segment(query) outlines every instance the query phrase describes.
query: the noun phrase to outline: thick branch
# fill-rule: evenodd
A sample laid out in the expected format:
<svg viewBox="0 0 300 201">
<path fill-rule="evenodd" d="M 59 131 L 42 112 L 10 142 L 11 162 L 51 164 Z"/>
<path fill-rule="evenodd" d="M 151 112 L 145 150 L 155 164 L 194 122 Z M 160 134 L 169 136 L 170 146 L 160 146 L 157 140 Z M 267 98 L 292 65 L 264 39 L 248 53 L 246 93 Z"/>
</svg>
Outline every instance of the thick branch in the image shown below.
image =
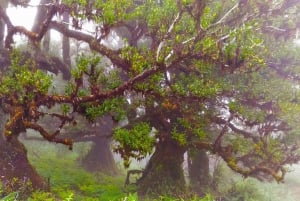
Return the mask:
<svg viewBox="0 0 300 201">
<path fill-rule="evenodd" d="M 228 127 L 233 131 L 238 134 L 242 135 L 243 137 L 248 138 L 253 140 L 253 142 L 258 142 L 259 140 L 258 136 L 256 136 L 252 133 L 245 130 L 240 129 L 238 128 L 233 124 L 229 122 L 229 124 L 227 121 L 219 117 L 214 117 L 213 120 L 215 123 L 220 124 L 226 124 L 228 123 Z"/>
<path fill-rule="evenodd" d="M 111 60 L 112 63 L 126 71 L 129 71 L 130 63 L 129 61 L 122 58 L 118 55 L 121 52 L 112 50 L 101 44 L 92 36 L 78 31 L 68 29 L 64 24 L 54 21 L 53 20 L 50 24 L 50 28 L 51 28 L 59 32 L 68 37 L 73 38 L 79 41 L 83 41 L 89 44 L 90 48 L 95 51 L 107 57 Z"/>
<path fill-rule="evenodd" d="M 58 133 L 56 132 L 52 134 L 48 133 L 43 127 L 37 124 L 27 121 L 23 121 L 25 128 L 32 129 L 40 133 L 43 138 L 50 142 L 60 143 L 61 144 L 68 145 L 70 150 L 72 149 L 73 142 L 72 139 L 68 138 L 62 138 L 64 139 L 58 138 L 57 137 Z"/>
</svg>

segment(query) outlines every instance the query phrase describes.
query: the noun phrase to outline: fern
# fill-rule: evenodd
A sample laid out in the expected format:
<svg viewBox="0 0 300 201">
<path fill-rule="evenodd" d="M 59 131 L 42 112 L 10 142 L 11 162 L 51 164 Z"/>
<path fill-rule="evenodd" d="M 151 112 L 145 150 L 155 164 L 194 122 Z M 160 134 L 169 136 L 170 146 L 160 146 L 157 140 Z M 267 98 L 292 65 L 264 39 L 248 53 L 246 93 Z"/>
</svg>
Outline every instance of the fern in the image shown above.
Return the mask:
<svg viewBox="0 0 300 201">
<path fill-rule="evenodd" d="M 73 199 L 74 193 L 70 193 L 68 197 L 63 200 L 65 201 L 73 201 Z"/>
</svg>

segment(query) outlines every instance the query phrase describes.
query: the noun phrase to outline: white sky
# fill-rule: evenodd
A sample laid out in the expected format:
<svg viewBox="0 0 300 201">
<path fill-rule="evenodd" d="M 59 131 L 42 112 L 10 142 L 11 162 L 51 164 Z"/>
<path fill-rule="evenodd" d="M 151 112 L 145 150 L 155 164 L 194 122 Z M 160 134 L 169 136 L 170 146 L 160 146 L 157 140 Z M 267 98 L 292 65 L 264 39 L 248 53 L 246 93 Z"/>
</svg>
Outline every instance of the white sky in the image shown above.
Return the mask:
<svg viewBox="0 0 300 201">
<path fill-rule="evenodd" d="M 31 0 L 30 2 L 30 6 L 26 8 L 20 7 L 21 6 L 16 7 L 10 4 L 7 10 L 7 14 L 10 18 L 11 21 L 13 25 L 18 26 L 22 26 L 29 30 L 31 30 L 31 29 L 33 25 L 34 19 L 36 15 L 37 5 L 39 4 L 40 0 Z M 14 37 L 14 41 L 17 43 L 26 39 L 26 37 L 18 35 L 15 35 Z M 59 33 L 55 31 L 51 31 L 52 39 L 56 38 L 60 39 L 61 38 Z"/>
<path fill-rule="evenodd" d="M 37 7 L 39 4 L 40 0 L 31 0 L 30 2 L 30 6 L 26 8 L 20 7 L 21 6 L 16 7 L 10 4 L 7 10 L 7 14 L 10 18 L 11 21 L 13 25 L 18 26 L 22 26 L 29 30 L 31 30 L 36 14 Z M 51 38 L 60 40 L 61 39 L 61 35 L 57 32 L 53 30 L 51 32 Z M 14 38 L 15 42 L 17 42 L 24 41 L 24 40 L 26 37 L 18 35 L 15 35 Z"/>
<path fill-rule="evenodd" d="M 7 10 L 7 13 L 11 20 L 13 24 L 14 25 L 18 25 L 26 27 L 27 29 L 31 29 L 31 28 L 33 24 L 33 20 L 35 16 L 36 12 L 36 7 L 33 6 L 36 6 L 38 4 L 39 0 L 31 0 L 30 5 L 32 5 L 31 7 L 25 8 L 19 7 L 15 7 L 11 5 L 9 7 Z"/>
</svg>

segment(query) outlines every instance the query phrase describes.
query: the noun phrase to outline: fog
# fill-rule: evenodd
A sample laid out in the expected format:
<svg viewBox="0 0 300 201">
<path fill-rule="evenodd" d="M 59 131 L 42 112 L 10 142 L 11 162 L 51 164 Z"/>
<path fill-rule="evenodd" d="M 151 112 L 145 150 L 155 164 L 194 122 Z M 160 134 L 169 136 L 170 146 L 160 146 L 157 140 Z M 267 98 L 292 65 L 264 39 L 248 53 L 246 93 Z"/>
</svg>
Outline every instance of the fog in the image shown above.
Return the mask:
<svg viewBox="0 0 300 201">
<path fill-rule="evenodd" d="M 291 30 L 276 27 L 275 33 L 262 27 L 268 23 L 287 25 L 278 18 L 272 18 L 272 13 L 282 12 L 280 1 L 273 1 L 271 6 L 253 0 L 251 5 L 246 1 L 213 2 L 201 0 L 176 2 L 148 1 L 150 12 L 142 5 L 145 1 L 134 1 L 134 6 L 141 6 L 140 10 L 130 7 L 123 11 L 126 19 L 118 19 L 121 8 L 111 6 L 121 2 L 100 1 L 95 6 L 91 0 L 81 9 L 77 4 L 64 8 L 67 14 L 84 9 L 72 17 L 70 24 L 66 25 L 58 12 L 52 19 L 66 30 L 57 25 L 57 31 L 50 30 L 50 47 L 47 51 L 42 48 L 41 41 L 36 41 L 36 50 L 30 49 L 27 34 L 15 34 L 13 48 L 20 47 L 34 63 L 20 61 L 16 64 L 9 59 L 3 66 L 4 71 L 0 73 L 0 88 L 1 128 L 6 135 L 0 138 L 0 157 L 4 158 L 0 163 L 0 200 L 56 201 L 89 200 L 112 201 L 162 200 L 207 201 L 300 201 L 300 164 L 288 165 L 299 161 L 298 137 L 300 112 L 299 101 L 299 51 L 298 24 L 290 23 Z M 20 25 L 31 31 L 40 0 L 32 0 L 27 7 L 9 5 L 7 13 L 14 26 Z M 8 57 L 10 49 L 1 48 L 0 53 Z M 48 82 L 50 86 L 42 92 L 39 87 Z M 253 6 L 253 15 L 242 7 Z M 69 78 L 64 77 L 64 69 L 69 73 Z M 80 15 L 87 15 L 86 19 L 81 21 Z M 285 180 L 280 181 L 286 169 Z M 113 13 L 108 12 L 108 19 L 104 18 L 107 10 Z M 40 55 L 44 56 L 42 61 L 38 60 Z M 281 31 L 288 34 L 281 37 Z M 82 25 L 75 27 L 76 21 Z M 131 12 L 137 12 L 132 15 L 126 16 Z M 156 16 L 163 16 L 158 21 Z M 253 22 L 252 18 L 261 22 Z M 17 68 L 9 71 L 12 66 Z"/>
</svg>

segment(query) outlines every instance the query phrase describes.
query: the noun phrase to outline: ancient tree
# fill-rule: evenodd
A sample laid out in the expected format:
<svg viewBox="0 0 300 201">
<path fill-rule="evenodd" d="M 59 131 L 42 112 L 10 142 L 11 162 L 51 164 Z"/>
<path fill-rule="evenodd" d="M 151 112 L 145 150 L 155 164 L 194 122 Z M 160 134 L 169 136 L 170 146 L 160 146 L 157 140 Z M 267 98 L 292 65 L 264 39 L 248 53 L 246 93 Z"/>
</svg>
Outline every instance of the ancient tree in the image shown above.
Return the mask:
<svg viewBox="0 0 300 201">
<path fill-rule="evenodd" d="M 3 133 L 8 144 L 13 147 L 20 147 L 20 151 L 26 156 L 17 137 L 28 129 L 36 130 L 46 141 L 65 144 L 72 150 L 73 140 L 61 132 L 66 125 L 76 124 L 76 115 L 80 114 L 91 122 L 108 114 L 115 122 L 125 119 L 129 122 L 122 128 L 115 129 L 113 136 L 117 143 L 114 148 L 125 160 L 127 167 L 131 157 L 140 159 L 154 152 L 138 183 L 139 195 L 152 194 L 170 194 L 180 196 L 185 193 L 185 185 L 181 165 L 185 151 L 199 150 L 220 156 L 232 170 L 246 177 L 251 176 L 263 180 L 273 178 L 279 182 L 283 180 L 286 172 L 285 165 L 299 162 L 298 145 L 292 140 L 298 130 L 297 122 L 299 102 L 299 90 L 294 84 L 298 82 L 297 67 L 297 57 L 289 57 L 288 61 L 283 60 L 286 55 L 280 57 L 273 47 L 279 48 L 284 46 L 283 42 L 292 40 L 291 36 L 297 30 L 297 23 L 290 27 L 284 27 L 279 16 L 288 15 L 295 20 L 300 3 L 291 0 L 271 2 L 267 1 L 176 1 L 170 0 L 158 1 L 129 1 L 123 0 L 112 3 L 107 1 L 75 1 L 70 0 L 42 5 L 47 8 L 47 13 L 38 30 L 27 30 L 23 27 L 13 25 L 2 7 L 0 10 L 0 17 L 8 29 L 5 39 L 6 54 L 11 56 L 2 68 L 0 93 L 1 103 L 5 113 L 9 114 L 9 120 L 5 123 Z M 12 46 L 14 34 L 23 34 L 34 44 L 39 44 L 51 28 L 69 38 L 86 43 L 90 48 L 90 52 L 79 56 L 71 74 L 66 67 L 50 57 L 36 56 L 30 59 Z M 66 79 L 71 78 L 64 93 L 49 92 L 52 82 L 46 71 L 62 71 Z M 56 128 L 49 130 L 38 122 L 45 117 L 54 118 L 60 122 Z M 65 13 L 71 17 L 71 26 L 66 26 L 63 21 L 56 20 L 54 16 Z M 105 43 L 122 38 L 123 45 L 113 48 Z M 56 105 L 61 105 L 63 110 L 56 112 L 47 111 Z M 87 32 L 84 26 L 87 22 L 94 25 L 93 29 Z M 201 160 L 206 161 L 205 157 L 199 152 Z M 198 166 L 192 159 L 191 164 Z"/>
</svg>

